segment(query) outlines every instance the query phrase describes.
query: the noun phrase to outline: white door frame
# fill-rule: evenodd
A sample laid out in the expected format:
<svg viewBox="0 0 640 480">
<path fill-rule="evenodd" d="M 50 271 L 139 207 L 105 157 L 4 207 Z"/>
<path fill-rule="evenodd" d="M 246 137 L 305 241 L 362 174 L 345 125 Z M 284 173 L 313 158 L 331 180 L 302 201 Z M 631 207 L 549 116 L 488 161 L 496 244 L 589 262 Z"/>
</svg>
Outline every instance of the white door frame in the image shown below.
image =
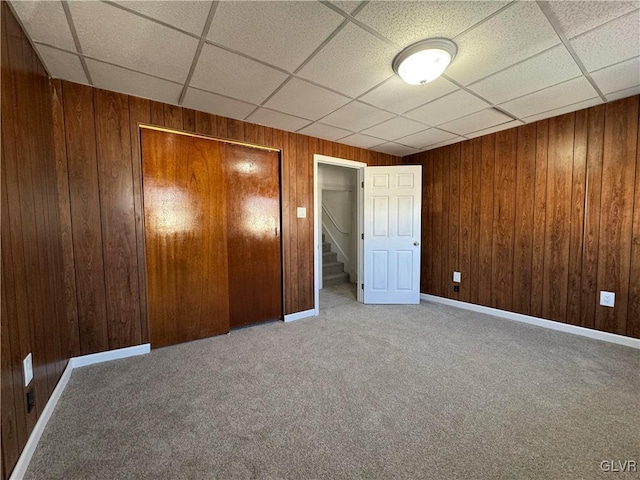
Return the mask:
<svg viewBox="0 0 640 480">
<path fill-rule="evenodd" d="M 363 244 L 361 240 L 364 226 L 363 201 L 363 189 L 360 187 L 364 179 L 364 169 L 367 165 L 366 163 L 332 157 L 318 154 L 314 154 L 314 184 L 313 188 L 314 200 L 314 228 L 313 232 L 314 240 L 314 314 L 319 316 L 319 297 L 322 269 L 320 259 L 322 220 L 321 205 L 319 205 L 320 190 L 318 184 L 318 164 L 321 163 L 356 169 L 358 177 L 358 185 L 356 198 L 357 210 L 357 222 L 358 250 L 357 274 L 358 282 L 362 284 L 363 278 L 363 267 L 364 263 L 363 254 Z M 357 300 L 362 303 L 363 301 L 363 293 L 361 288 L 357 288 Z"/>
</svg>

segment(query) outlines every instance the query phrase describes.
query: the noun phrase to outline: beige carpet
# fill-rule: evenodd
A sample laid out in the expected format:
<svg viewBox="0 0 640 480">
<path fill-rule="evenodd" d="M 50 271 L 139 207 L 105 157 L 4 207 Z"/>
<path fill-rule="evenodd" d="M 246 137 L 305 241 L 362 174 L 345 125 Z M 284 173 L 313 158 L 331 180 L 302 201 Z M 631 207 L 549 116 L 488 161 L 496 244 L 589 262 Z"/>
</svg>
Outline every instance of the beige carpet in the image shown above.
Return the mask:
<svg viewBox="0 0 640 480">
<path fill-rule="evenodd" d="M 318 479 L 421 479 L 547 479 L 638 478 L 638 474 L 604 473 L 600 467 L 602 460 L 640 460 L 640 351 L 435 304 L 411 306 L 365 306 L 354 302 L 354 288 L 344 285 L 322 291 L 320 316 L 289 323 L 277 322 L 237 330 L 228 335 L 155 350 L 148 355 L 75 370 L 37 448 L 27 474 L 27 479 Z"/>
</svg>

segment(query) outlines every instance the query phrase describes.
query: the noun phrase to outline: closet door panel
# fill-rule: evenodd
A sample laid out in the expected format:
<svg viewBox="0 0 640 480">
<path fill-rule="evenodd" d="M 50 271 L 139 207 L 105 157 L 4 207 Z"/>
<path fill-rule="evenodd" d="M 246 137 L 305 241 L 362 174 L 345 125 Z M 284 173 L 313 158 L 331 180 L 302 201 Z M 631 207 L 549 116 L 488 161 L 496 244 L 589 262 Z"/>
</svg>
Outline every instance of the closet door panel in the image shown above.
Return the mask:
<svg viewBox="0 0 640 480">
<path fill-rule="evenodd" d="M 226 143 L 224 165 L 227 188 L 227 234 L 229 277 L 230 327 L 235 327 L 270 320 L 282 318 L 282 293 L 280 203 L 280 166 L 279 153 Z"/>
<path fill-rule="evenodd" d="M 225 144 L 201 138 L 146 129 L 142 129 L 143 177 L 149 318 L 151 343 L 154 348 L 229 332 L 229 298 L 225 203 L 225 184 L 221 165 Z"/>
</svg>

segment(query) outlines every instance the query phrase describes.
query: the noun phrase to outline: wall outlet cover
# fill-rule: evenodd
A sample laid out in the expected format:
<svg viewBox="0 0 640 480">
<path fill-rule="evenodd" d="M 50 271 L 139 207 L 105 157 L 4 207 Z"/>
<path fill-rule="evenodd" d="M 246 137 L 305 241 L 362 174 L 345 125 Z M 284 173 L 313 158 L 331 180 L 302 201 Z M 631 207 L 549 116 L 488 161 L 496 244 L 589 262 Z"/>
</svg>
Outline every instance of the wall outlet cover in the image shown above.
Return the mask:
<svg viewBox="0 0 640 480">
<path fill-rule="evenodd" d="M 601 291 L 600 294 L 600 306 L 614 307 L 615 301 L 615 293 L 613 292 Z"/>
<path fill-rule="evenodd" d="M 461 281 L 461 272 L 458 272 L 454 271 L 453 274 L 453 282 L 460 283 Z"/>
<path fill-rule="evenodd" d="M 29 385 L 33 378 L 33 374 L 32 355 L 30 352 L 23 361 L 23 365 L 24 383 L 25 387 Z"/>
<path fill-rule="evenodd" d="M 306 207 L 297 207 L 297 218 L 306 218 Z"/>
</svg>

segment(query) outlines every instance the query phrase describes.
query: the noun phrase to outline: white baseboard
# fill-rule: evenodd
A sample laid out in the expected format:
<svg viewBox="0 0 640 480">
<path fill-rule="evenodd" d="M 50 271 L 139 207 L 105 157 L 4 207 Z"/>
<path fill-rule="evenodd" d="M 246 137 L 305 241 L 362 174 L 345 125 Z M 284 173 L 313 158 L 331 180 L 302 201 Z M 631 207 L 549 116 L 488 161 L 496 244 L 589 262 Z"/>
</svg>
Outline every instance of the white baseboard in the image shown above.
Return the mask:
<svg viewBox="0 0 640 480">
<path fill-rule="evenodd" d="M 427 294 L 421 294 L 421 298 L 426 301 L 430 302 L 443 304 L 478 312 L 546 328 L 587 337 L 634 348 L 640 349 L 640 339 L 633 338 L 586 328 L 531 316 L 479 305 L 469 303 Z"/>
<path fill-rule="evenodd" d="M 146 354 L 150 352 L 150 343 L 141 345 L 70 358 L 66 367 L 52 394 L 39 417 L 37 422 L 10 476 L 10 480 L 22 480 L 25 475 L 31 459 L 48 422 L 60 398 L 66 387 L 71 376 L 72 371 L 76 368 L 93 364 L 124 358 Z"/>
<path fill-rule="evenodd" d="M 150 344 L 145 344 L 92 354 L 72 358 L 70 362 L 74 368 L 76 368 L 109 361 L 119 359 L 141 355 L 148 354 L 150 351 Z"/>
<path fill-rule="evenodd" d="M 285 322 L 289 322 L 309 317 L 317 315 L 314 308 L 309 310 L 303 311 L 291 314 L 285 315 L 284 320 Z"/>
</svg>

